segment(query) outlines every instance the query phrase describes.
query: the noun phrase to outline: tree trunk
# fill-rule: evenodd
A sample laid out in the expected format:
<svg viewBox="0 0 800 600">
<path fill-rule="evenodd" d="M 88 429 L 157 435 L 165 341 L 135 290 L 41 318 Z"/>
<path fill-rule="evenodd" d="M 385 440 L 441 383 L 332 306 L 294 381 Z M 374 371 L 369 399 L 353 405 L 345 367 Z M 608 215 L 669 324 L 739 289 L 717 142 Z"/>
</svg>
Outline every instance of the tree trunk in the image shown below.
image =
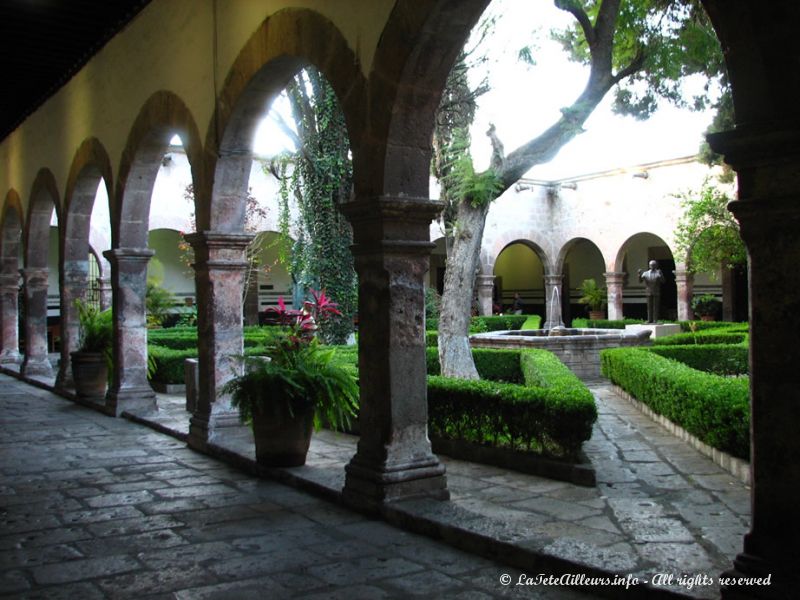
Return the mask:
<svg viewBox="0 0 800 600">
<path fill-rule="evenodd" d="M 452 250 L 448 257 L 440 312 L 438 345 L 442 376 L 466 379 L 480 379 L 472 358 L 468 336 L 476 273 L 478 269 L 481 245 L 489 204 L 475 208 L 466 201 L 461 201 L 458 206 Z"/>
</svg>

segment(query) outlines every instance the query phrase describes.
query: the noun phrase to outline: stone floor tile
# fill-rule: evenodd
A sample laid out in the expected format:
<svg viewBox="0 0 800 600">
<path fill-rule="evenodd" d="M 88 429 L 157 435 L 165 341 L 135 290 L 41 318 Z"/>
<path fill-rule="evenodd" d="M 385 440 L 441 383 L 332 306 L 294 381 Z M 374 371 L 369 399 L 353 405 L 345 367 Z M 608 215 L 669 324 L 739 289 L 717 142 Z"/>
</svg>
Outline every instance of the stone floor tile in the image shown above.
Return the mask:
<svg viewBox="0 0 800 600">
<path fill-rule="evenodd" d="M 65 583 L 78 581 L 133 571 L 141 569 L 141 564 L 133 558 L 128 556 L 107 556 L 109 557 L 74 560 L 66 562 L 45 565 L 32 568 L 33 579 L 39 584 L 48 585 Z"/>
</svg>

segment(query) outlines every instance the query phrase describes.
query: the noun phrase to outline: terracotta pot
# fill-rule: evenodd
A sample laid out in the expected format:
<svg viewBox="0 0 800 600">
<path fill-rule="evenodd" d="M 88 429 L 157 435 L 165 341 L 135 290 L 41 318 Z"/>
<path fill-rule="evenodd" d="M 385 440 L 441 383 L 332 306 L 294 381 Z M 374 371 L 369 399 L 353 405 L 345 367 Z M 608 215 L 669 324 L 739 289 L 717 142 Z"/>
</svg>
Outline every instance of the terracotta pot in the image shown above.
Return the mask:
<svg viewBox="0 0 800 600">
<path fill-rule="evenodd" d="M 77 351 L 70 353 L 72 373 L 77 396 L 82 399 L 101 400 L 105 398 L 108 376 L 108 368 L 105 356 L 101 353 Z"/>
<path fill-rule="evenodd" d="M 715 321 L 715 316 L 713 315 L 701 315 L 701 317 L 700 317 L 702 321 Z"/>
<path fill-rule="evenodd" d="M 589 311 L 589 319 L 592 320 L 604 320 L 605 318 L 605 313 L 602 311 Z"/>
<path fill-rule="evenodd" d="M 264 466 L 277 467 L 288 467 L 301 466 L 305 464 L 313 428 L 313 408 L 300 411 L 296 410 L 290 415 L 288 408 L 281 402 L 279 406 L 272 405 L 271 410 L 263 411 L 254 411 L 252 425 L 255 441 L 257 463 Z"/>
</svg>

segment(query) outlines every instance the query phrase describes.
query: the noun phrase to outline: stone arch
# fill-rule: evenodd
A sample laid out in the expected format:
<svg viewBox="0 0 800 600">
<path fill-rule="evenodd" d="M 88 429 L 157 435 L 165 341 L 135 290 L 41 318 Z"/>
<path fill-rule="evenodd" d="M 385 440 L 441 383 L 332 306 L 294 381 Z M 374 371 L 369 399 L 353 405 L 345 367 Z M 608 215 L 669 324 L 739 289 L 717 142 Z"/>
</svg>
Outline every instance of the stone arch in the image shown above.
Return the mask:
<svg viewBox="0 0 800 600">
<path fill-rule="evenodd" d="M 545 274 L 549 275 L 557 273 L 555 263 L 541 245 L 530 239 L 530 232 L 526 232 L 515 230 L 508 230 L 494 240 L 492 246 L 481 250 L 481 273 L 488 275 L 492 275 L 496 261 L 502 251 L 512 244 L 517 243 L 522 243 L 530 247 L 537 255 L 543 264 Z"/>
<path fill-rule="evenodd" d="M 48 263 L 48 250 L 49 230 L 54 210 L 60 227 L 62 219 L 61 203 L 55 178 L 49 169 L 44 168 L 39 171 L 34 181 L 30 196 L 25 232 L 25 267 L 30 268 L 46 268 Z"/>
<path fill-rule="evenodd" d="M 149 210 L 152 192 L 162 159 L 175 133 L 180 136 L 190 165 L 196 197 L 201 196 L 204 183 L 204 162 L 200 135 L 194 119 L 185 103 L 171 91 L 159 91 L 152 95 L 142 107 L 130 132 L 121 160 L 115 194 L 111 209 L 112 221 L 112 248 L 146 248 Z"/>
<path fill-rule="evenodd" d="M 147 346 L 145 301 L 147 264 L 154 252 L 147 247 L 150 206 L 155 182 L 165 154 L 174 135 L 180 135 L 190 166 L 193 186 L 196 191 L 204 188 L 204 161 L 199 133 L 193 117 L 184 102 L 171 91 L 158 91 L 144 103 L 129 134 L 127 143 L 122 155 L 111 211 L 112 233 L 112 249 L 105 253 L 111 263 L 114 325 L 114 369 L 112 383 L 106 398 L 106 411 L 119 416 L 124 411 L 151 410 L 155 408 L 155 395 L 147 379 Z"/>
<path fill-rule="evenodd" d="M 113 175 L 109 155 L 102 143 L 95 137 L 83 141 L 74 154 L 67 181 L 62 211 L 63 217 L 60 227 L 60 259 L 59 263 L 61 352 L 56 384 L 59 389 L 72 387 L 70 353 L 78 349 L 79 333 L 78 319 L 75 301 L 86 298 L 87 291 L 92 284 L 89 280 L 89 252 L 95 253 L 101 272 L 108 273 L 109 268 L 104 258 L 92 250 L 90 243 L 92 214 L 100 185 L 104 184 L 109 203 L 113 195 Z M 112 227 L 109 221 L 105 226 Z"/>
<path fill-rule="evenodd" d="M 28 215 L 25 231 L 25 266 L 23 270 L 25 313 L 25 357 L 22 367 L 23 374 L 50 377 L 52 373 L 52 367 L 48 358 L 47 321 L 48 303 L 48 284 L 49 274 L 48 263 L 50 243 L 50 225 L 54 210 L 60 225 L 60 202 L 56 183 L 52 172 L 47 169 L 41 169 L 33 183 L 28 206 Z"/>
<path fill-rule="evenodd" d="M 578 301 L 581 296 L 579 291 L 584 280 L 592 278 L 601 287 L 605 287 L 605 280 L 607 260 L 599 246 L 589 238 L 583 237 L 575 237 L 565 243 L 560 250 L 556 262 L 556 272 L 562 275 L 562 314 L 565 323 L 570 322 L 575 317 L 584 317 L 586 313 L 584 306 L 579 305 Z M 581 252 L 583 261 L 580 265 L 568 265 L 568 258 L 573 251 Z M 594 264 L 587 265 L 588 260 Z"/>
<path fill-rule="evenodd" d="M 488 4 L 490 0 L 437 0 L 423 3 L 416 0 L 399 0 L 395 4 L 378 46 L 369 78 L 368 122 L 366 135 L 359 145 L 360 153 L 354 153 L 354 177 L 357 197 L 369 197 L 383 195 L 428 198 L 429 172 L 434 117 L 450 70 L 473 27 Z"/>
<path fill-rule="evenodd" d="M 517 238 L 506 243 L 496 256 L 491 273 L 494 277 L 494 282 L 497 289 L 497 301 L 503 309 L 514 303 L 515 294 L 519 293 L 524 304 L 526 313 L 539 314 L 544 317 L 546 312 L 549 283 L 548 278 L 551 273 L 548 266 L 549 260 L 546 253 L 539 245 L 532 241 L 524 238 Z M 535 264 L 528 263 L 524 251 L 520 254 L 518 250 L 511 250 L 517 246 L 522 246 L 532 253 L 541 264 L 541 279 L 536 276 L 534 270 L 529 270 L 527 276 L 520 276 L 518 266 L 522 264 L 535 268 Z M 508 251 L 517 253 L 512 255 L 516 258 L 512 272 L 505 271 L 506 277 L 497 268 L 504 266 L 505 261 L 501 261 L 502 254 Z"/>
<path fill-rule="evenodd" d="M 0 364 L 16 364 L 20 361 L 18 328 L 19 316 L 18 294 L 19 290 L 19 268 L 24 220 L 21 200 L 16 190 L 12 189 L 7 192 L 0 222 Z"/>
<path fill-rule="evenodd" d="M 651 232 L 639 232 L 628 237 L 618 250 L 614 264 L 614 272 L 623 274 L 623 292 L 625 299 L 625 305 L 624 312 L 626 317 L 642 318 L 647 316 L 646 311 L 644 291 L 644 285 L 638 280 L 637 271 L 641 269 L 646 270 L 649 260 L 656 259 L 665 279 L 661 289 L 661 304 L 660 319 L 677 319 L 678 298 L 675 272 L 677 268 L 674 252 L 667 242 L 660 236 Z M 634 243 L 639 243 L 636 254 L 629 262 L 626 258 Z M 641 243 L 650 244 L 642 247 Z M 659 248 L 667 248 L 665 252 Z"/>
<path fill-rule="evenodd" d="M 303 67 L 311 65 L 320 71 L 334 89 L 345 116 L 351 141 L 362 137 L 364 81 L 358 60 L 335 25 L 314 11 L 306 9 L 284 9 L 265 19 L 243 47 L 226 78 L 208 134 L 206 144 L 215 175 L 211 198 L 197 203 L 197 231 L 211 230 L 216 232 L 237 233 L 243 230 L 245 204 L 242 197 L 246 193 L 252 159 L 252 145 L 256 127 L 266 111 L 268 100 L 276 96 Z M 352 143 L 354 156 L 358 150 Z"/>
</svg>

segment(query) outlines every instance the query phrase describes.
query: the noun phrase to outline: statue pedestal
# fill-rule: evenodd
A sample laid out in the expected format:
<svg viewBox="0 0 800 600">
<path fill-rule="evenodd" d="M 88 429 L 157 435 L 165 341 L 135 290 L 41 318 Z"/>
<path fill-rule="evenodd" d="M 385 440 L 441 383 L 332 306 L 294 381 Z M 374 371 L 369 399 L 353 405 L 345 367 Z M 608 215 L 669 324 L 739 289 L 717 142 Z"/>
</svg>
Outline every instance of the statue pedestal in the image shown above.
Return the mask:
<svg viewBox="0 0 800 600">
<path fill-rule="evenodd" d="M 682 331 L 679 324 L 644 324 L 626 325 L 625 329 L 626 332 L 637 333 L 643 331 L 650 331 L 650 339 L 655 339 L 679 333 Z"/>
</svg>

